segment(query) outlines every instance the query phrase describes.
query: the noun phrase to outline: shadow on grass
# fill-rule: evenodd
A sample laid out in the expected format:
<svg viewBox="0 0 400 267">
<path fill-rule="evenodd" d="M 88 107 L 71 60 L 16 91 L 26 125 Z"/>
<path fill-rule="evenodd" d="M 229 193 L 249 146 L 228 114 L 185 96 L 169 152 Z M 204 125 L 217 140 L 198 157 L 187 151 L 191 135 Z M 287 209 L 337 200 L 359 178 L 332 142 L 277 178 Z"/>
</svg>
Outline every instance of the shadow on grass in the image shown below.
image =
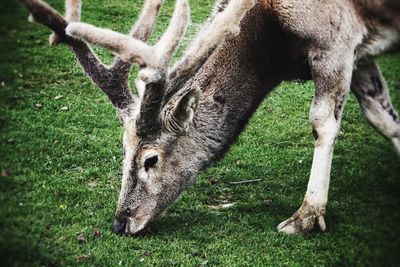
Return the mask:
<svg viewBox="0 0 400 267">
<path fill-rule="evenodd" d="M 41 265 L 52 266 L 59 266 L 52 260 L 50 255 L 51 251 L 43 251 L 40 247 L 40 233 L 36 232 L 32 233 L 30 228 L 32 223 L 29 213 L 22 203 L 26 201 L 21 195 L 22 191 L 26 193 L 30 191 L 30 186 L 28 182 L 16 180 L 15 176 L 9 176 L 7 177 L 1 177 L 0 188 L 0 196 L 2 201 L 1 206 L 0 213 L 2 216 L 0 223 L 1 234 L 0 235 L 0 266 L 31 266 L 33 262 L 37 262 Z M 8 192 L 8 198 L 3 197 L 4 192 Z"/>
<path fill-rule="evenodd" d="M 298 206 L 294 205 L 288 205 L 283 202 L 275 202 L 274 204 L 268 205 L 259 204 L 253 205 L 239 205 L 236 208 L 222 211 L 204 210 L 195 210 L 185 211 L 181 213 L 167 213 L 150 224 L 150 229 L 139 236 L 141 238 L 148 238 L 156 236 L 172 237 L 193 240 L 203 243 L 209 243 L 216 239 L 209 233 L 222 233 L 226 231 L 226 225 L 236 225 L 236 229 L 254 233 L 261 233 L 268 232 L 278 234 L 276 227 L 280 222 L 289 217 L 293 212 L 297 210 Z M 335 232 L 336 228 L 340 221 L 339 215 L 335 211 L 331 211 L 326 217 L 328 224 L 327 232 Z M 316 227 L 311 233 L 306 235 L 308 239 L 319 238 L 313 233 L 320 233 L 319 228 Z"/>
<path fill-rule="evenodd" d="M 399 218 L 400 212 L 396 207 L 399 203 L 400 183 L 400 176 L 395 174 L 400 172 L 400 162 L 392 150 L 384 150 L 377 152 L 381 154 L 379 164 L 370 164 L 374 158 L 367 150 L 359 153 L 370 154 L 363 159 L 359 158 L 361 163 L 356 167 L 361 169 L 359 176 L 345 177 L 350 175 L 346 167 L 346 163 L 340 159 L 334 160 L 338 170 L 338 175 L 345 178 L 333 180 L 332 184 L 339 188 L 330 200 L 334 203 L 331 208 L 328 201 L 327 215 L 325 217 L 328 233 L 342 233 L 343 229 L 354 224 L 358 227 L 367 227 L 374 229 L 388 228 L 394 233 L 400 233 L 400 226 L 390 223 L 390 218 Z M 232 209 L 218 211 L 197 209 L 188 210 L 181 213 L 167 212 L 165 216 L 159 218 L 151 224 L 152 232 L 148 235 L 175 235 L 191 239 L 204 238 L 204 234 L 195 232 L 200 228 L 211 229 L 217 232 L 224 231 L 224 225 L 220 223 L 241 223 L 241 219 L 234 218 L 241 214 L 245 222 L 253 231 L 276 231 L 276 226 L 282 221 L 288 218 L 300 207 L 301 203 L 287 203 L 288 199 L 298 199 L 299 194 L 304 195 L 306 187 L 303 191 L 294 191 L 280 198 L 272 199 L 271 204 L 259 203 L 240 203 Z M 307 238 L 312 238 L 313 234 L 320 232 L 317 225 Z M 371 215 L 371 210 L 376 210 L 379 206 L 384 207 Z M 390 225 L 382 225 L 382 216 L 385 217 L 384 221 Z M 382 166 L 394 166 L 391 168 L 382 168 Z"/>
</svg>

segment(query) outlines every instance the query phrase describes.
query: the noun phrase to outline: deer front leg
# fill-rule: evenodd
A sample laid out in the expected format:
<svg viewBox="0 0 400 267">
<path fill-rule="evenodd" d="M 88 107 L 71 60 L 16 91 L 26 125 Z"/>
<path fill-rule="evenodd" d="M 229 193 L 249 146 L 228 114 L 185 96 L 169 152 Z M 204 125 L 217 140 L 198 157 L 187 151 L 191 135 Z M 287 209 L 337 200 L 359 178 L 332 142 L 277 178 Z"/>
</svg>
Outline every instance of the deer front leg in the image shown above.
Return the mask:
<svg viewBox="0 0 400 267">
<path fill-rule="evenodd" d="M 329 184 L 334 144 L 337 135 L 339 131 L 344 104 L 349 91 L 351 76 L 353 65 L 353 57 L 349 55 L 347 62 L 343 62 L 332 60 L 336 56 L 324 54 L 312 57 L 311 64 L 316 90 L 310 114 L 310 118 L 315 139 L 315 148 L 311 172 L 306 194 L 302 205 L 296 213 L 291 217 L 278 225 L 278 231 L 293 234 L 310 232 L 317 221 L 321 230 L 325 231 L 326 227 L 324 218 L 328 197 Z"/>
</svg>

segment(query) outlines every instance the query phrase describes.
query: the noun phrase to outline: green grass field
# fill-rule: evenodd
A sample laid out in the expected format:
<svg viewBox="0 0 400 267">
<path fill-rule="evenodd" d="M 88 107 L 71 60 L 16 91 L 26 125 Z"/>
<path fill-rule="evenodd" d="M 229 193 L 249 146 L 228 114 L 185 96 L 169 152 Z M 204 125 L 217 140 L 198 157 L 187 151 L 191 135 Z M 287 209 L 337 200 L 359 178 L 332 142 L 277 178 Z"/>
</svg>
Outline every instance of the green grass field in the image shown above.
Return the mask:
<svg viewBox="0 0 400 267">
<path fill-rule="evenodd" d="M 122 128 L 110 103 L 83 73 L 66 46 L 50 47 L 47 42 L 49 31 L 41 26 L 29 24 L 26 19 L 28 14 L 16 1 L 1 1 L 0 7 L 0 166 L 2 173 L 0 180 L 0 265 L 6 266 L 279 266 L 400 266 L 400 162 L 391 145 L 372 129 L 362 117 L 354 95 L 350 96 L 346 109 L 341 132 L 335 149 L 327 218 L 328 229 L 326 233 L 313 232 L 304 236 L 289 236 L 276 232 L 276 225 L 291 215 L 301 204 L 307 184 L 313 149 L 313 139 L 308 119 L 308 112 L 313 93 L 313 84 L 284 83 L 262 104 L 246 129 L 224 159 L 200 175 L 196 184 L 173 205 L 165 215 L 152 224 L 152 233 L 134 238 L 117 236 L 110 231 L 120 185 L 122 154 Z M 85 1 L 81 20 L 124 32 L 128 31 L 143 1 L 102 1 Z M 380 67 L 387 78 L 394 104 L 400 111 L 400 54 L 379 57 Z M 201 1 L 191 0 L 192 22 L 186 44 L 208 15 L 213 5 L 213 0 Z M 165 29 L 172 11 L 173 1 L 169 0 L 163 9 L 152 41 Z M 245 179 L 263 179 L 259 182 L 246 185 L 233 185 L 229 182 Z M 214 209 L 210 207 L 225 202 L 237 204 L 229 209 Z M 110 54 L 102 50 L 96 50 L 106 62 L 111 62 Z M 59 10 L 63 9 L 63 1 L 48 1 Z"/>
</svg>

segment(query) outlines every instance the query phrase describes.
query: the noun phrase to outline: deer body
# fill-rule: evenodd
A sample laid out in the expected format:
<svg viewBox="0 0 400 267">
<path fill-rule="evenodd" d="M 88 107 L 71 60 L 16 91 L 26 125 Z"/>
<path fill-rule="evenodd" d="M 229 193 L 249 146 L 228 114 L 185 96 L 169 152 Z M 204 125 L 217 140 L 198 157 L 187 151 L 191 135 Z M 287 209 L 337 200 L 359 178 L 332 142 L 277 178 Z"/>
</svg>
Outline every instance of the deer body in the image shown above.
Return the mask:
<svg viewBox="0 0 400 267">
<path fill-rule="evenodd" d="M 170 69 L 168 63 L 184 34 L 188 19 L 188 8 L 186 0 L 179 0 L 170 27 L 155 46 L 145 44 L 154 24 L 160 4 L 160 0 L 147 0 L 141 17 L 128 36 L 82 23 L 69 23 L 38 0 L 23 1 L 37 21 L 50 27 L 54 32 L 50 42 L 64 42 L 71 47 L 86 72 L 107 95 L 116 108 L 124 124 L 124 151 L 123 178 L 113 231 L 131 234 L 136 233 L 177 198 L 179 194 L 195 181 L 197 173 L 222 156 L 244 128 L 248 120 L 266 95 L 282 81 L 297 79 L 314 79 L 316 90 L 310 113 L 315 143 L 314 159 L 306 195 L 302 206 L 293 216 L 279 225 L 277 230 L 288 233 L 309 232 L 317 222 L 322 231 L 326 228 L 324 218 L 327 200 L 334 141 L 337 135 L 346 98 L 350 89 L 355 93 L 368 120 L 391 141 L 400 153 L 400 121 L 392 106 L 386 84 L 372 57 L 388 49 L 399 40 L 400 24 L 400 4 L 394 0 L 378 1 L 356 0 L 319 1 L 274 0 L 270 1 L 236 0 L 222 0 L 217 3 L 214 13 L 181 60 Z M 81 40 L 108 48 L 120 56 L 110 68 L 103 66 Z M 136 85 L 139 97 L 131 96 L 127 80 L 131 62 L 141 66 Z M 75 14 L 69 21 L 79 21 L 80 0 L 68 0 L 67 14 Z"/>
</svg>

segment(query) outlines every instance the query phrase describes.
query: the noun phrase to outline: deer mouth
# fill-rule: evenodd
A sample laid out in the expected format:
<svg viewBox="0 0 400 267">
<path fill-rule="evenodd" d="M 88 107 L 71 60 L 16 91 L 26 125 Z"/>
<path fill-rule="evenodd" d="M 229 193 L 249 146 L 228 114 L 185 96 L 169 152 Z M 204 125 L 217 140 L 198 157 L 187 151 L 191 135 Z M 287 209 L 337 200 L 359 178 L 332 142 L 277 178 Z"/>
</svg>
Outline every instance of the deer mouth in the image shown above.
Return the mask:
<svg viewBox="0 0 400 267">
<path fill-rule="evenodd" d="M 146 226 L 150 221 L 152 217 L 150 214 L 144 214 L 146 215 L 137 216 L 133 218 L 130 218 L 126 221 L 125 226 L 124 234 L 127 235 L 136 235 L 140 233 Z"/>
<path fill-rule="evenodd" d="M 123 235 L 132 235 L 130 236 L 138 235 L 146 226 L 150 221 L 152 217 L 150 214 L 147 214 L 139 216 L 127 218 L 125 221 L 114 220 L 112 227 L 112 231 L 115 233 Z"/>
<path fill-rule="evenodd" d="M 152 217 L 150 214 L 146 214 L 146 215 L 139 216 L 132 218 L 128 219 L 125 229 L 125 234 L 130 235 L 135 235 L 141 232 L 150 221 Z"/>
</svg>

